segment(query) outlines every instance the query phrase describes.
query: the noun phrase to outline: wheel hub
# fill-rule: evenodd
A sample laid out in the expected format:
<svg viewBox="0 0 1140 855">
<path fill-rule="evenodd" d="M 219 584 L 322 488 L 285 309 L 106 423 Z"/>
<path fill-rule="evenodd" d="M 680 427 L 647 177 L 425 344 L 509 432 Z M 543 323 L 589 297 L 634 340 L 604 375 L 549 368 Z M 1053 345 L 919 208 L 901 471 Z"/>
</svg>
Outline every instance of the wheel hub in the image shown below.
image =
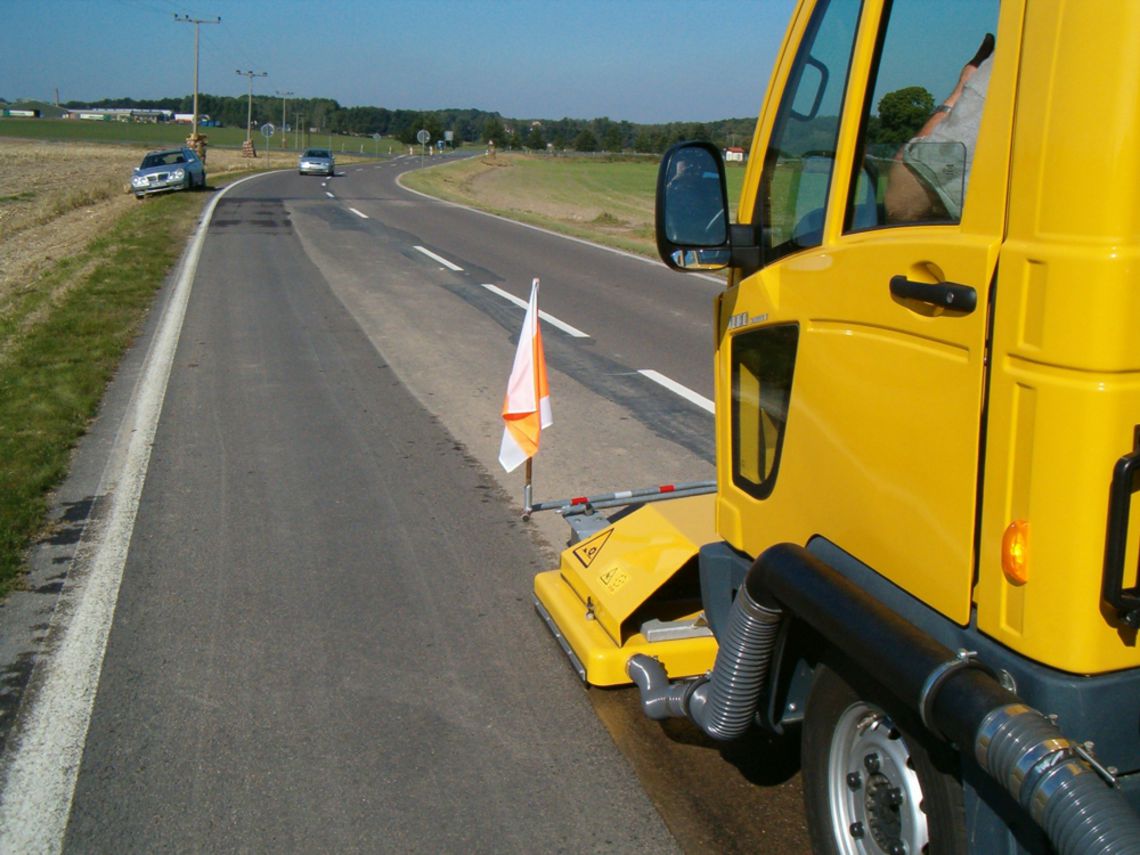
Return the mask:
<svg viewBox="0 0 1140 855">
<path fill-rule="evenodd" d="M 922 802 L 922 793 L 906 741 L 889 716 L 876 707 L 860 702 L 849 707 L 840 718 L 834 731 L 829 759 L 829 784 L 832 821 L 841 852 L 847 855 L 917 855 L 923 852 L 929 841 L 927 824 Z"/>
</svg>

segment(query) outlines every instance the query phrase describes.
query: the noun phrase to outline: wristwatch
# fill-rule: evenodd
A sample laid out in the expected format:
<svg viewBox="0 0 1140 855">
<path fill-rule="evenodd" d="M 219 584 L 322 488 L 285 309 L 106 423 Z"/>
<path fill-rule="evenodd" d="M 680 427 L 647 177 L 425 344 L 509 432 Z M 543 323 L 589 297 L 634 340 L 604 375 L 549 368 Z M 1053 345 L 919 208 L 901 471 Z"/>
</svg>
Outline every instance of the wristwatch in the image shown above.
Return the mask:
<svg viewBox="0 0 1140 855">
<path fill-rule="evenodd" d="M 942 104 L 934 109 L 933 114 L 943 113 L 947 113 L 951 112 L 952 108 L 950 105 Z"/>
</svg>

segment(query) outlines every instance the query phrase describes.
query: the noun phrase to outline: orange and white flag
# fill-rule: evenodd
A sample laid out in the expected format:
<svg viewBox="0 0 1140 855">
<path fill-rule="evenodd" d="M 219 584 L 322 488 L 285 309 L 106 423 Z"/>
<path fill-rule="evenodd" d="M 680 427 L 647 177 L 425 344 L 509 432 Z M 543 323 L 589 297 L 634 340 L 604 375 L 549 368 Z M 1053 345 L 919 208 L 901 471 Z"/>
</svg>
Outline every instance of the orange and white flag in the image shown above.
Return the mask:
<svg viewBox="0 0 1140 855">
<path fill-rule="evenodd" d="M 544 353 L 539 322 L 538 299 L 539 279 L 535 277 L 518 344 L 502 410 L 505 426 L 498 460 L 507 472 L 511 472 L 538 451 L 541 430 L 553 425 Z"/>
</svg>

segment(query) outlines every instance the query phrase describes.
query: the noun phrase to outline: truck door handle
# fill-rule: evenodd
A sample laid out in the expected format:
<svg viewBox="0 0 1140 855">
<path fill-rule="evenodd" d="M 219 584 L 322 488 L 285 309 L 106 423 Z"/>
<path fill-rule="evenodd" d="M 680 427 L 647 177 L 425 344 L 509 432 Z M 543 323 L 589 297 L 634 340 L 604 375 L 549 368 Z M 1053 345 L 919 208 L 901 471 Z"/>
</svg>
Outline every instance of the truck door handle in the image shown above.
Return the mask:
<svg viewBox="0 0 1140 855">
<path fill-rule="evenodd" d="M 913 281 L 902 275 L 894 275 L 890 281 L 890 290 L 892 295 L 901 299 L 915 300 L 963 314 L 969 314 L 977 308 L 977 294 L 975 289 L 971 286 L 948 282 L 932 284 Z"/>
<path fill-rule="evenodd" d="M 1132 452 L 1120 458 L 1114 467 L 1110 488 L 1105 558 L 1102 580 L 1102 597 L 1114 609 L 1122 622 L 1133 629 L 1140 627 L 1140 585 L 1129 588 L 1124 587 L 1129 515 L 1133 495 L 1140 491 L 1140 425 L 1134 428 L 1134 447 Z"/>
</svg>

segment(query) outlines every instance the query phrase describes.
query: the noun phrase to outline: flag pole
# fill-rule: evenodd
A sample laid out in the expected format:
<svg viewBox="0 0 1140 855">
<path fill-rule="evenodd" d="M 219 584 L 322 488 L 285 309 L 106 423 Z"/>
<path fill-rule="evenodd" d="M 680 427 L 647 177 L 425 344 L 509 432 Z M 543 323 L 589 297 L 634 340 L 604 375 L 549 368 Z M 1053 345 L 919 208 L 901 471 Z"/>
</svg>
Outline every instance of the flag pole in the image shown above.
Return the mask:
<svg viewBox="0 0 1140 855">
<path fill-rule="evenodd" d="M 533 458 L 527 458 L 525 462 L 525 479 L 523 491 L 523 520 L 529 520 L 532 510 L 532 462 Z"/>
<path fill-rule="evenodd" d="M 502 410 L 504 429 L 498 461 L 508 473 L 512 471 L 522 462 L 526 463 L 522 519 L 529 520 L 533 507 L 533 474 L 532 459 L 538 450 L 541 430 L 552 426 L 552 420 L 538 306 L 539 277 L 535 277 L 532 282 L 531 293 L 518 342 Z"/>
</svg>

